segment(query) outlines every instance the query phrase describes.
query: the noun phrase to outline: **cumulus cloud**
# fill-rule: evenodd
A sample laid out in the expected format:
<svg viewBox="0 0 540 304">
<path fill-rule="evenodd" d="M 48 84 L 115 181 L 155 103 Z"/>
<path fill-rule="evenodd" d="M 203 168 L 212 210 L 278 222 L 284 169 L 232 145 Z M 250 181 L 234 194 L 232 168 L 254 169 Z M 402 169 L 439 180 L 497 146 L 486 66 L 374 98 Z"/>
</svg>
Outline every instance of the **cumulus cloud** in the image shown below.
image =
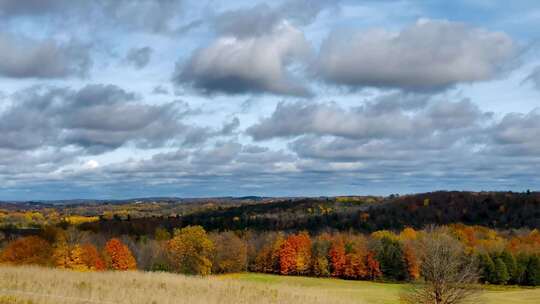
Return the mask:
<svg viewBox="0 0 540 304">
<path fill-rule="evenodd" d="M 12 34 L 0 32 L 0 75 L 7 77 L 20 78 L 59 78 L 71 76 L 85 76 L 91 66 L 92 62 L 89 55 L 88 47 L 74 41 L 62 43 L 51 39 L 37 40 L 21 36 L 16 36 Z"/>
<path fill-rule="evenodd" d="M 247 133 L 251 135 L 255 140 L 262 140 L 280 137 L 294 137 L 308 134 L 324 136 L 329 135 L 355 139 L 386 138 L 412 138 L 429 134 L 437 131 L 451 129 L 461 129 L 473 126 L 485 115 L 470 100 L 463 100 L 459 102 L 451 102 L 445 101 L 432 103 L 428 106 L 419 110 L 411 111 L 398 107 L 381 112 L 381 102 L 369 103 L 364 106 L 348 109 L 344 109 L 334 103 L 309 103 L 305 102 L 289 103 L 282 102 L 278 104 L 273 114 L 247 129 Z"/>
<path fill-rule="evenodd" d="M 186 112 L 185 103 L 179 102 L 172 102 L 159 105 L 148 105 L 137 100 L 136 95 L 113 85 L 88 85 L 79 90 L 64 88 L 48 88 L 36 87 L 19 92 L 14 96 L 12 105 L 0 113 L 0 131 L 3 135 L 0 139 L 0 148 L 26 150 L 48 147 L 58 147 L 73 146 L 82 148 L 91 153 L 100 153 L 132 142 L 141 148 L 161 146 L 173 140 L 180 141 L 184 135 L 199 128 L 182 124 L 181 119 Z"/>
<path fill-rule="evenodd" d="M 455 22 L 435 20 L 421 20 L 397 33 L 381 29 L 363 31 L 333 32 L 323 43 L 314 71 L 315 75 L 328 83 L 346 86 L 354 89 L 365 87 L 398 88 L 408 90 L 431 90 L 444 88 L 458 84 L 493 79 L 514 55 L 515 45 L 511 37 L 501 32 L 494 32 Z"/>
<path fill-rule="evenodd" d="M 147 66 L 151 59 L 151 54 L 152 56 L 153 49 L 149 47 L 144 47 L 140 48 L 134 48 L 130 49 L 126 55 L 126 56 L 125 60 L 136 68 L 141 69 Z"/>
<path fill-rule="evenodd" d="M 283 23 L 276 27 L 271 33 L 260 36 L 247 38 L 225 37 L 220 38 L 207 47 L 197 50 L 185 64 L 177 64 L 175 74 L 173 78 L 174 83 L 178 85 L 187 85 L 205 94 L 228 94 L 269 93 L 283 95 L 304 96 L 309 95 L 309 90 L 298 81 L 290 70 L 292 64 L 305 60 L 310 52 L 310 47 L 302 32 L 287 23 Z"/>
</svg>

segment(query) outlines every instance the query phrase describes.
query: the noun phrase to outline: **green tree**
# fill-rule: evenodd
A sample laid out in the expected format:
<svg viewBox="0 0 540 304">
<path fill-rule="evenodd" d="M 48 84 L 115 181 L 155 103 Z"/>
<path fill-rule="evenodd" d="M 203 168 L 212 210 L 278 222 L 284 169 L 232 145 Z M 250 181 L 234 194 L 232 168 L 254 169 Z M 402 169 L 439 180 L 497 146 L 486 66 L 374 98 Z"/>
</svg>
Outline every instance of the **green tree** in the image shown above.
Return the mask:
<svg viewBox="0 0 540 304">
<path fill-rule="evenodd" d="M 175 229 L 173 238 L 167 242 L 167 249 L 170 261 L 175 271 L 186 274 L 201 275 L 206 275 L 211 273 L 212 264 L 211 260 L 214 249 L 214 244 L 208 237 L 206 231 L 200 226 L 190 226 L 180 229 Z"/>
<path fill-rule="evenodd" d="M 515 258 L 512 253 L 506 250 L 504 251 L 503 251 L 500 257 L 505 264 L 507 268 L 509 276 L 510 276 L 509 282 L 518 284 L 518 282 L 517 263 Z"/>
<path fill-rule="evenodd" d="M 532 286 L 540 286 L 540 257 L 537 255 L 532 255 L 529 260 L 526 273 L 527 282 L 527 285 Z"/>
<path fill-rule="evenodd" d="M 481 271 L 480 275 L 483 282 L 492 283 L 494 283 L 496 279 L 495 270 L 495 266 L 494 262 L 490 256 L 489 254 L 485 253 L 484 254 L 480 254 L 479 258 L 479 262 Z"/>
<path fill-rule="evenodd" d="M 380 264 L 380 267 L 384 277 L 388 279 L 395 280 L 397 281 L 406 279 L 407 275 L 407 266 L 404 258 L 403 251 L 399 242 L 399 241 L 392 239 L 388 237 L 382 237 L 379 241 L 379 243 L 376 249 L 376 257 Z"/>
<path fill-rule="evenodd" d="M 528 266 L 529 262 L 529 257 L 526 253 L 521 253 L 517 255 L 516 260 L 516 272 L 515 277 L 516 283 L 522 285 L 526 284 L 527 277 L 526 276 Z"/>
<path fill-rule="evenodd" d="M 495 269 L 495 278 L 494 283 L 504 285 L 507 283 L 510 278 L 506 265 L 503 260 L 499 257 L 498 257 L 494 259 Z"/>
</svg>

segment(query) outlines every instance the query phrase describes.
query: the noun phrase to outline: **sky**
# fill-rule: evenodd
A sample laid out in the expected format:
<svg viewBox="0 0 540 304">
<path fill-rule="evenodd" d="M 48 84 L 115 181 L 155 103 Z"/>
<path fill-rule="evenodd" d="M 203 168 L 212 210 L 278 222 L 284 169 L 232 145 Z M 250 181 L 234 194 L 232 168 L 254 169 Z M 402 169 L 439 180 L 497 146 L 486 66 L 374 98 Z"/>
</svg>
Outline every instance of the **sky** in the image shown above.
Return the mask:
<svg viewBox="0 0 540 304">
<path fill-rule="evenodd" d="M 112 199 L 163 196 L 198 197 L 259 195 L 264 196 L 317 196 L 413 193 L 440 190 L 540 190 L 540 7 L 536 0 L 496 1 L 289 0 L 271 1 L 177 0 L 0 0 L 0 200 L 45 200 L 87 198 Z"/>
</svg>

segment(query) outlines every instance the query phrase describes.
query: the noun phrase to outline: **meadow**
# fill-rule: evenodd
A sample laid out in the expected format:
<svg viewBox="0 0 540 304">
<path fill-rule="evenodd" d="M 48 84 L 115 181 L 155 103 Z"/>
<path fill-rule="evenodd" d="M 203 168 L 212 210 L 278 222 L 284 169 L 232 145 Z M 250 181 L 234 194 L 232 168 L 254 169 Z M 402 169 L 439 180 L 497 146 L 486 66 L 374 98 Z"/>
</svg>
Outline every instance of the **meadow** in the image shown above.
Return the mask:
<svg viewBox="0 0 540 304">
<path fill-rule="evenodd" d="M 248 303 L 267 304 L 290 303 L 397 304 L 399 293 L 406 288 L 406 284 L 377 283 L 362 281 L 353 281 L 259 274 L 234 274 L 205 277 L 191 277 L 168 273 L 131 271 L 125 272 L 81 272 L 26 266 L 20 267 L 0 266 L 0 304 L 65 304 L 70 303 L 107 304 L 111 303 L 126 304 L 170 303 L 211 304 Z M 485 290 L 477 302 L 491 304 L 531 304 L 540 302 L 540 289 L 509 287 L 485 287 Z"/>
</svg>

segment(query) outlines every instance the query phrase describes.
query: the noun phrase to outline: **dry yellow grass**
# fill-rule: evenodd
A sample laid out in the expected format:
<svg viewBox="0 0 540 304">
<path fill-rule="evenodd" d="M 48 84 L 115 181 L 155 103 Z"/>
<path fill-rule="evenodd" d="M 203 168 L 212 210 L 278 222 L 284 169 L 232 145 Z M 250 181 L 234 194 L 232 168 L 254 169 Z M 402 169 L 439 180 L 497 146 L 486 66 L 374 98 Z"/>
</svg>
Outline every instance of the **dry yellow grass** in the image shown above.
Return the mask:
<svg viewBox="0 0 540 304">
<path fill-rule="evenodd" d="M 65 304 L 69 303 L 102 304 L 114 303 L 123 304 L 165 304 L 169 303 L 210 304 L 218 303 L 223 304 L 236 304 L 311 303 L 315 304 L 342 303 L 351 303 L 350 301 L 341 302 L 324 291 L 277 284 L 268 285 L 215 278 L 200 278 L 164 273 L 124 272 L 84 273 L 35 267 L 18 267 L 0 266 L 0 304 Z"/>
</svg>

